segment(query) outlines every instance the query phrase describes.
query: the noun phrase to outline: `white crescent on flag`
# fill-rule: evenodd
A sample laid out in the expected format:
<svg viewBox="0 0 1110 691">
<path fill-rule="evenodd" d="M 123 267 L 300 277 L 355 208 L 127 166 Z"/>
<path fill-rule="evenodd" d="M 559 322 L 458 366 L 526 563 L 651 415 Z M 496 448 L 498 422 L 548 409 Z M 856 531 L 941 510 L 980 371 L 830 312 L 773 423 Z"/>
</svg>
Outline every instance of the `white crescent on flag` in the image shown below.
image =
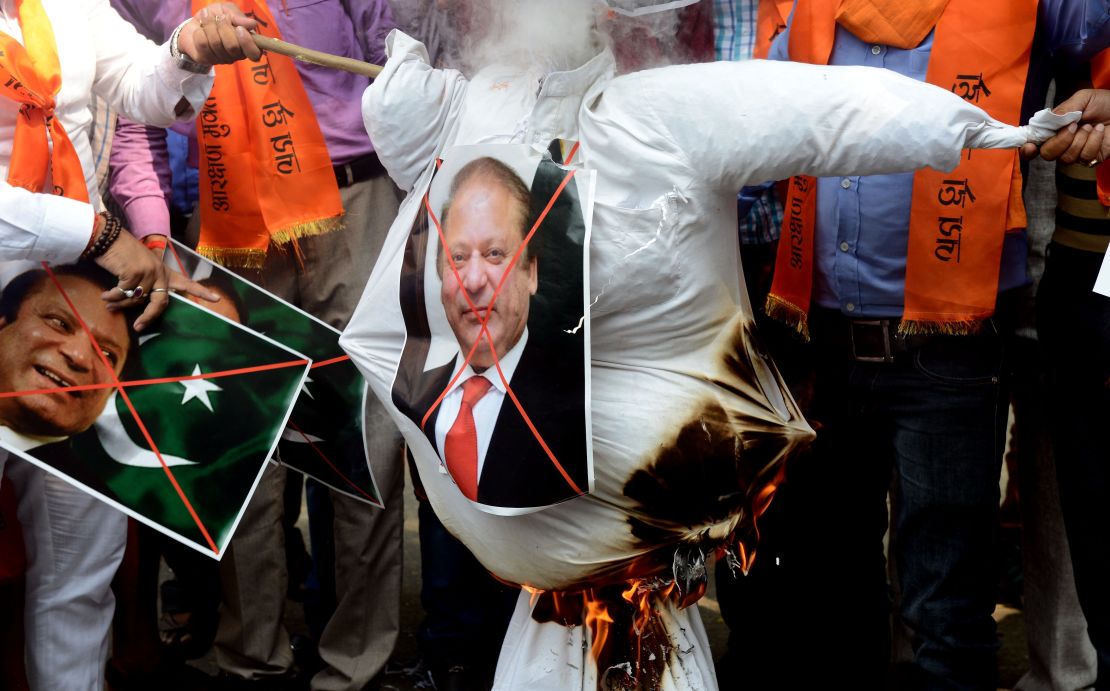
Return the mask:
<svg viewBox="0 0 1110 691">
<path fill-rule="evenodd" d="M 115 402 L 117 394 L 113 393 L 106 403 L 104 411 L 95 422 L 94 428 L 101 444 L 107 454 L 122 465 L 140 468 L 162 468 L 163 464 L 155 453 L 134 443 L 121 421 Z M 163 453 L 161 457 L 169 467 L 197 464 L 196 462 L 183 458 Z"/>
</svg>

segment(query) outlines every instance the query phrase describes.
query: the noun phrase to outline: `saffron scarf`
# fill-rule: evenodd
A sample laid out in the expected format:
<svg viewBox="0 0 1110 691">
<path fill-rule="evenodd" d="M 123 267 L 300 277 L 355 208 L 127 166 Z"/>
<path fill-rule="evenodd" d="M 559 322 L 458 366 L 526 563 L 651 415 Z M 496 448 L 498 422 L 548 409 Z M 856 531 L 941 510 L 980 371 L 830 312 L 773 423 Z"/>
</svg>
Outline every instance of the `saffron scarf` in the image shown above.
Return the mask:
<svg viewBox="0 0 1110 691">
<path fill-rule="evenodd" d="M 756 34 L 752 58 L 757 59 L 767 59 L 774 38 L 786 28 L 789 15 L 793 4 L 793 0 L 759 0 L 757 11 Z"/>
<path fill-rule="evenodd" d="M 1093 86 L 1100 89 L 1110 88 L 1110 50 L 1100 52 L 1091 61 L 1091 74 Z M 1110 207 L 1110 166 L 1099 164 L 1096 169 L 1098 199 L 1103 206 Z"/>
<path fill-rule="evenodd" d="M 258 63 L 243 61 L 217 67 L 213 89 L 196 121 L 200 146 L 200 203 L 201 227 L 198 252 L 227 266 L 261 268 L 271 245 L 296 244 L 297 238 L 320 234 L 343 227 L 343 209 L 331 159 L 313 109 L 292 59 L 267 52 Z M 280 39 L 281 34 L 264 0 L 236 0 L 236 5 L 259 22 L 259 34 Z M 193 15 L 216 0 L 192 0 Z"/>
<path fill-rule="evenodd" d="M 998 150 L 969 152 L 955 171 L 945 173 L 925 168 L 914 175 L 905 284 L 905 307 L 899 330 L 904 333 L 973 333 L 994 310 L 1005 233 L 1026 226 L 1017 151 Z M 1037 0 L 986 3 L 979 0 L 953 0 L 939 3 L 944 11 L 937 23 L 926 79 L 986 109 L 995 119 L 1014 124 L 1018 123 L 1036 20 Z M 772 290 L 767 302 L 767 313 L 788 323 L 808 338 L 806 317 L 812 297 L 816 178 L 800 176 L 791 179 Z M 828 64 L 838 22 L 861 26 L 883 22 L 844 18 L 850 6 L 870 6 L 878 1 L 801 0 L 796 7 L 790 31 L 790 56 L 795 60 L 816 64 Z M 926 2 L 922 12 L 928 17 L 932 7 Z M 876 37 L 864 34 L 861 39 L 872 42 Z"/>
<path fill-rule="evenodd" d="M 22 44 L 10 35 L 0 32 L 0 93 L 21 105 L 16 125 L 10 166 L 7 179 L 10 184 L 36 192 L 44 192 L 48 176 L 52 178 L 52 193 L 85 202 L 89 201 L 85 178 L 79 157 L 63 126 L 55 114 L 55 99 L 61 87 L 62 75 L 52 26 L 40 0 L 16 0 L 15 4 L 23 37 Z"/>
</svg>

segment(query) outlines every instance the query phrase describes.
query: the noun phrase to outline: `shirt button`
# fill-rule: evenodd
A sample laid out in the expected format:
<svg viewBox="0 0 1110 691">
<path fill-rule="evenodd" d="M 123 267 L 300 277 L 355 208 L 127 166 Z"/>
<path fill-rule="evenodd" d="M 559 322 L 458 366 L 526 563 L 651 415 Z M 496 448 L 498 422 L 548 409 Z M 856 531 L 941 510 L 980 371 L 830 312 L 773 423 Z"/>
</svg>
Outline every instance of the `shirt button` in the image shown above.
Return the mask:
<svg viewBox="0 0 1110 691">
<path fill-rule="evenodd" d="M 843 178 L 840 184 L 842 188 L 847 190 L 851 188 L 851 180 L 848 178 Z"/>
<path fill-rule="evenodd" d="M 873 45 L 871 48 L 871 53 L 874 55 L 879 55 L 882 51 L 882 47 L 878 45 Z"/>
<path fill-rule="evenodd" d="M 839 246 L 840 250 L 844 252 L 848 252 L 850 248 L 849 243 L 845 242 L 841 242 Z"/>
<path fill-rule="evenodd" d="M 854 312 L 856 308 L 856 304 L 850 302 L 845 305 L 845 309 L 849 312 Z"/>
</svg>

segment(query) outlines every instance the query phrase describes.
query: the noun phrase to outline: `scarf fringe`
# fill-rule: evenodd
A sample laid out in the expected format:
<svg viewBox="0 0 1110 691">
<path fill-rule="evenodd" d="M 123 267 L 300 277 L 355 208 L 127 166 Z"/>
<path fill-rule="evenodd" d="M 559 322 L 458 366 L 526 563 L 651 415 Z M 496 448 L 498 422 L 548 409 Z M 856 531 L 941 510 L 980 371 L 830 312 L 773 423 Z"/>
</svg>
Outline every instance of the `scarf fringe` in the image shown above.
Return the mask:
<svg viewBox="0 0 1110 691">
<path fill-rule="evenodd" d="M 905 335 L 942 335 L 961 336 L 977 334 L 982 328 L 985 320 L 979 319 L 965 319 L 961 320 L 943 322 L 918 320 L 904 320 L 899 323 L 898 333 Z"/>
<path fill-rule="evenodd" d="M 345 225 L 345 216 L 341 214 L 338 216 L 299 223 L 270 232 L 271 242 L 278 246 L 287 244 L 297 239 L 315 236 L 343 229 Z"/>
<path fill-rule="evenodd" d="M 282 252 L 286 251 L 286 246 L 291 245 L 303 271 L 303 256 L 297 242 L 299 238 L 317 236 L 345 228 L 345 215 L 299 223 L 276 231 L 271 234 L 271 246 L 266 248 L 230 248 L 203 244 L 197 247 L 197 252 L 203 256 L 224 266 L 239 268 L 259 269 L 264 266 L 268 250 L 272 247 Z"/>
<path fill-rule="evenodd" d="M 201 245 L 197 247 L 198 254 L 223 266 L 241 268 L 259 269 L 263 267 L 267 253 L 265 249 L 249 248 L 227 248 Z"/>
<path fill-rule="evenodd" d="M 794 304 L 770 293 L 765 302 L 764 310 L 766 314 L 776 320 L 784 323 L 793 329 L 808 343 L 810 336 L 806 311 Z"/>
</svg>

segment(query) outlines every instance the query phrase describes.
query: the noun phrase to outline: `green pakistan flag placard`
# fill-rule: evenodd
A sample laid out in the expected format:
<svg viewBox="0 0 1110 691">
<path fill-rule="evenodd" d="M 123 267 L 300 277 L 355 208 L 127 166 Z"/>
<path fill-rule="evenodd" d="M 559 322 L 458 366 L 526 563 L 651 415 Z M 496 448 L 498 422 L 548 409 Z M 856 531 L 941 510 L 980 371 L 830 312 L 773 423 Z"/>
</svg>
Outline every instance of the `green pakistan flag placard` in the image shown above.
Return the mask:
<svg viewBox="0 0 1110 691">
<path fill-rule="evenodd" d="M 174 295 L 163 317 L 139 337 L 138 357 L 131 354 L 120 378 L 135 413 L 117 388 L 90 429 L 65 439 L 16 453 L 156 529 L 211 556 L 221 557 L 275 447 L 308 374 L 309 360 L 303 355 Z M 161 457 L 152 450 L 148 435 Z"/>
<path fill-rule="evenodd" d="M 305 355 L 314 362 L 282 437 L 276 460 L 346 495 L 378 507 L 382 506 L 381 496 L 367 462 L 363 417 L 368 389 L 364 379 L 338 344 L 340 331 L 174 241 L 165 258 L 168 266 L 227 297 L 216 305 L 205 305 Z"/>
</svg>

